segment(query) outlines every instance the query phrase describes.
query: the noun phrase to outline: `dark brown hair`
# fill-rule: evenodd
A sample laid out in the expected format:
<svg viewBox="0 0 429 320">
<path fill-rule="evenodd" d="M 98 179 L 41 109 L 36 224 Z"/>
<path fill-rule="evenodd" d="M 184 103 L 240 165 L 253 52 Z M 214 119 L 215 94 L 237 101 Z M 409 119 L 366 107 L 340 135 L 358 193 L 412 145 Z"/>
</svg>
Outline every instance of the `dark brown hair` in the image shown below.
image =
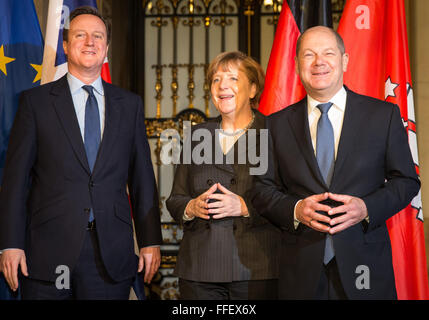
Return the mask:
<svg viewBox="0 0 429 320">
<path fill-rule="evenodd" d="M 252 108 L 257 108 L 259 101 L 261 95 L 264 87 L 264 72 L 261 66 L 254 59 L 239 51 L 231 51 L 229 52 L 224 52 L 215 57 L 208 67 L 207 74 L 207 79 L 210 86 L 211 86 L 213 80 L 213 76 L 219 68 L 223 68 L 221 69 L 227 71 L 231 65 L 235 65 L 243 71 L 246 75 L 250 83 L 256 85 L 256 93 L 254 98 L 250 99 L 250 101 Z"/>
<path fill-rule="evenodd" d="M 111 39 L 111 27 L 109 22 L 100 14 L 96 8 L 89 6 L 82 6 L 77 8 L 71 12 L 67 21 L 68 22 L 64 24 L 63 33 L 63 41 L 68 41 L 68 34 L 71 21 L 75 18 L 80 15 L 87 14 L 93 15 L 101 19 L 105 25 L 107 34 L 106 33 L 107 40 L 107 44 L 109 44 Z"/>
</svg>

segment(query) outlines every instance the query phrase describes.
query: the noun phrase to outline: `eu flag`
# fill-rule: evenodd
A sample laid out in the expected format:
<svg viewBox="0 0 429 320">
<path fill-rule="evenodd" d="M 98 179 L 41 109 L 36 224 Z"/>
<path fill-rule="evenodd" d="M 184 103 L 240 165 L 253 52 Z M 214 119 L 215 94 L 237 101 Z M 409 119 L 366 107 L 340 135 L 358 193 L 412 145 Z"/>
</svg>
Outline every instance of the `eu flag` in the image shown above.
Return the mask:
<svg viewBox="0 0 429 320">
<path fill-rule="evenodd" d="M 5 159 L 9 136 L 18 104 L 19 93 L 26 89 L 40 85 L 43 54 L 43 41 L 39 23 L 34 6 L 33 0 L 0 0 L 0 11 L 1 15 L 0 22 L 0 182 L 2 178 Z M 14 298 L 4 281 L 2 273 L 0 276 L 0 300 Z"/>
<path fill-rule="evenodd" d="M 0 182 L 2 177 L 5 158 L 9 137 L 10 131 L 17 108 L 19 95 L 23 90 L 40 85 L 41 72 L 43 55 L 43 41 L 39 23 L 34 6 L 33 0 L 0 0 L 0 7 L 1 16 L 0 21 Z"/>
</svg>

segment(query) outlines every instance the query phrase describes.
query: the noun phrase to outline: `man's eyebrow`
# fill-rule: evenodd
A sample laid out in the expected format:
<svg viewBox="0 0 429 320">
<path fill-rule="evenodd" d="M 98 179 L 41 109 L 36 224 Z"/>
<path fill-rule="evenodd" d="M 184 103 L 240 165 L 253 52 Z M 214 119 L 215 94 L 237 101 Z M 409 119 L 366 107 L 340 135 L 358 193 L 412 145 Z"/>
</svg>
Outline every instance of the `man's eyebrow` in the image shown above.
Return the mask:
<svg viewBox="0 0 429 320">
<path fill-rule="evenodd" d="M 69 32 L 88 32 L 87 30 L 83 29 L 70 29 Z M 90 33 L 99 33 L 104 35 L 106 33 L 103 31 L 99 31 L 95 30 L 97 31 L 93 31 Z"/>
</svg>

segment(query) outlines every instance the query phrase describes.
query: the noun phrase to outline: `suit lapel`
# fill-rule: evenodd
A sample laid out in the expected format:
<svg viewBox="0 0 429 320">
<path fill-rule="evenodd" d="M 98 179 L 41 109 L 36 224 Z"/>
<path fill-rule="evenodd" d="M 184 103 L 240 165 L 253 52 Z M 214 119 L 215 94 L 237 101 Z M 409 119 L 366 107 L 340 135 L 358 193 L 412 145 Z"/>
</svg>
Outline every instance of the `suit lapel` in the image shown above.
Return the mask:
<svg viewBox="0 0 429 320">
<path fill-rule="evenodd" d="M 105 125 L 103 134 L 101 142 L 99 148 L 96 161 L 94 167 L 93 174 L 100 170 L 102 165 L 105 163 L 109 156 L 111 149 L 114 144 L 117 134 L 121 116 L 120 107 L 120 101 L 123 97 L 121 95 L 117 95 L 113 87 L 105 82 L 103 81 L 104 92 L 105 98 Z"/>
<path fill-rule="evenodd" d="M 253 110 L 255 116 L 254 121 L 252 125 L 248 130 L 254 130 L 251 135 L 254 135 L 254 141 L 250 141 L 250 135 L 249 131 L 243 134 L 236 142 L 230 152 L 234 152 L 234 161 L 233 168 L 235 173 L 239 176 L 245 172 L 246 169 L 248 173 L 250 164 L 249 159 L 249 155 L 257 155 L 260 150 L 260 130 L 265 128 L 265 119 L 261 113 L 257 110 Z M 238 161 L 241 160 L 241 162 Z"/>
<path fill-rule="evenodd" d="M 90 170 L 87 159 L 85 149 L 76 114 L 72 98 L 66 76 L 60 78 L 57 82 L 51 89 L 51 93 L 54 97 L 54 107 L 61 124 L 72 147 L 77 158 L 88 174 L 90 174 Z"/>
<path fill-rule="evenodd" d="M 336 178 L 341 176 L 341 171 L 345 164 L 348 157 L 352 152 L 354 148 L 356 136 L 358 132 L 364 128 L 364 124 L 363 114 L 359 110 L 359 102 L 357 98 L 354 93 L 347 89 L 347 94 L 346 107 L 343 122 L 340 139 L 337 152 L 337 156 L 335 164 L 334 171 L 331 184 L 331 189 L 334 190 L 334 189 L 341 179 Z"/>
<path fill-rule="evenodd" d="M 302 154 L 310 169 L 322 184 L 326 185 L 322 176 L 319 169 L 317 162 L 312 144 L 311 139 L 308 121 L 307 102 L 307 97 L 292 107 L 294 108 L 294 113 L 288 118 L 297 142 Z"/>
<path fill-rule="evenodd" d="M 232 174 L 238 173 L 239 171 L 248 168 L 243 166 L 244 164 L 248 166 L 248 156 L 249 152 L 256 152 L 252 149 L 259 147 L 260 131 L 265 125 L 264 119 L 262 115 L 257 111 L 253 111 L 256 113 L 254 122 L 250 129 L 256 129 L 255 143 L 252 143 L 249 147 L 249 138 L 247 132 L 240 136 L 233 146 L 225 156 L 222 152 L 222 157 L 223 161 L 222 164 L 217 164 L 213 161 L 214 165 L 221 170 L 228 172 Z M 213 138 L 213 150 L 221 150 L 219 135 L 216 134 L 216 131 L 219 127 L 220 117 L 215 125 L 210 125 L 209 129 L 211 132 Z M 227 164 L 226 161 L 227 157 L 233 157 L 233 164 Z M 244 163 L 239 163 L 239 159 L 244 161 Z"/>
<path fill-rule="evenodd" d="M 91 171 L 88 164 L 86 153 L 81 133 L 73 104 L 73 100 L 71 95 L 66 76 L 63 76 L 52 89 L 51 93 L 54 97 L 54 106 L 59 119 L 77 158 L 87 173 L 91 176 Z M 103 161 L 109 154 L 116 137 L 117 129 L 120 122 L 120 106 L 118 101 L 123 97 L 115 94 L 114 89 L 103 81 L 105 96 L 105 126 L 102 139 L 100 144 L 96 162 L 94 168 L 93 173 L 100 169 L 101 164 L 106 161 Z"/>
<path fill-rule="evenodd" d="M 223 154 L 219 139 L 219 127 L 221 119 L 220 115 L 216 120 L 217 121 L 210 122 L 208 123 L 208 127 L 206 128 L 210 131 L 212 138 L 212 162 L 215 167 L 223 171 L 225 171 L 233 174 L 234 173 L 234 169 L 232 164 L 228 164 L 226 163 L 226 159 L 227 157 Z M 216 163 L 216 158 L 221 159 L 222 159 L 222 163 Z M 231 149 L 230 152 L 234 152 Z M 220 154 L 216 154 L 217 151 Z"/>
</svg>

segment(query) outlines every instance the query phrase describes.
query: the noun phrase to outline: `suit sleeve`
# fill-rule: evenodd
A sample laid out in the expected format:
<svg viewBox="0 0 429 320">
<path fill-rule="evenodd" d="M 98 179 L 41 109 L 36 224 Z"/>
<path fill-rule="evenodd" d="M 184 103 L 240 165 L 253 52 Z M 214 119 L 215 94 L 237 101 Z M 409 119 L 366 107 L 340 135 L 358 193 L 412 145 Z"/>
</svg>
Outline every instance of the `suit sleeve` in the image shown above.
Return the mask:
<svg viewBox="0 0 429 320">
<path fill-rule="evenodd" d="M 385 168 L 386 182 L 379 189 L 363 198 L 368 210 L 369 222 L 368 230 L 374 229 L 385 223 L 386 220 L 407 206 L 418 192 L 420 188 L 420 181 L 417 175 L 409 146 L 407 133 L 404 128 L 398 107 L 394 105 L 390 118 L 390 122 L 386 149 L 385 164 Z"/>
<path fill-rule="evenodd" d="M 185 209 L 189 201 L 193 199 L 191 194 L 190 187 L 189 171 L 191 167 L 191 164 L 184 164 L 183 155 L 184 148 L 182 148 L 180 159 L 180 163 L 176 166 L 175 171 L 173 182 L 172 190 L 170 195 L 166 202 L 167 208 L 170 214 L 176 222 L 184 226 L 186 225 L 188 226 L 193 224 L 194 219 L 190 221 L 184 221 L 183 216 Z M 192 134 L 190 134 L 185 137 L 185 139 L 191 139 Z M 189 145 L 189 140 L 186 140 L 183 145 Z"/>
<path fill-rule="evenodd" d="M 25 243 L 25 233 L 27 214 L 27 209 L 26 205 L 30 183 L 30 174 L 36 158 L 37 147 L 36 142 L 36 129 L 35 118 L 29 100 L 28 94 L 24 92 L 20 97 L 19 105 L 11 132 L 5 164 L 0 196 L 0 249 L 11 248 L 15 248 L 24 249 Z"/>
<path fill-rule="evenodd" d="M 252 193 L 253 193 L 252 189 L 250 189 L 246 191 L 246 192 L 242 197 L 246 204 L 248 210 L 249 216 L 247 217 L 242 217 L 240 218 L 250 226 L 259 226 L 264 225 L 270 223 L 270 221 L 259 214 L 259 213 L 255 208 L 252 203 L 251 198 L 252 200 Z"/>
<path fill-rule="evenodd" d="M 174 220 L 178 223 L 182 225 L 191 223 L 193 221 L 184 221 L 183 216 L 185 209 L 188 203 L 192 198 L 190 194 L 189 187 L 188 173 L 189 165 L 184 164 L 180 164 L 176 167 L 172 190 L 170 195 L 166 202 L 167 208 Z"/>
<path fill-rule="evenodd" d="M 270 121 L 267 121 L 269 130 L 268 149 L 268 161 L 267 172 L 262 175 L 254 177 L 254 188 L 248 193 L 253 206 L 259 214 L 267 219 L 276 226 L 291 233 L 296 232 L 293 222 L 294 221 L 293 214 L 295 205 L 299 198 L 293 196 L 288 193 L 281 180 L 279 173 L 279 165 L 274 146 L 272 131 L 270 127 Z"/>
<path fill-rule="evenodd" d="M 135 127 L 134 150 L 131 158 L 128 183 L 131 203 L 133 210 L 133 216 L 135 225 L 137 241 L 139 248 L 149 246 L 162 244 L 162 239 L 160 217 L 159 201 L 156 183 L 151 158 L 151 152 L 147 138 L 146 129 L 144 121 L 143 108 L 141 98 L 137 96 L 137 111 Z"/>
</svg>

